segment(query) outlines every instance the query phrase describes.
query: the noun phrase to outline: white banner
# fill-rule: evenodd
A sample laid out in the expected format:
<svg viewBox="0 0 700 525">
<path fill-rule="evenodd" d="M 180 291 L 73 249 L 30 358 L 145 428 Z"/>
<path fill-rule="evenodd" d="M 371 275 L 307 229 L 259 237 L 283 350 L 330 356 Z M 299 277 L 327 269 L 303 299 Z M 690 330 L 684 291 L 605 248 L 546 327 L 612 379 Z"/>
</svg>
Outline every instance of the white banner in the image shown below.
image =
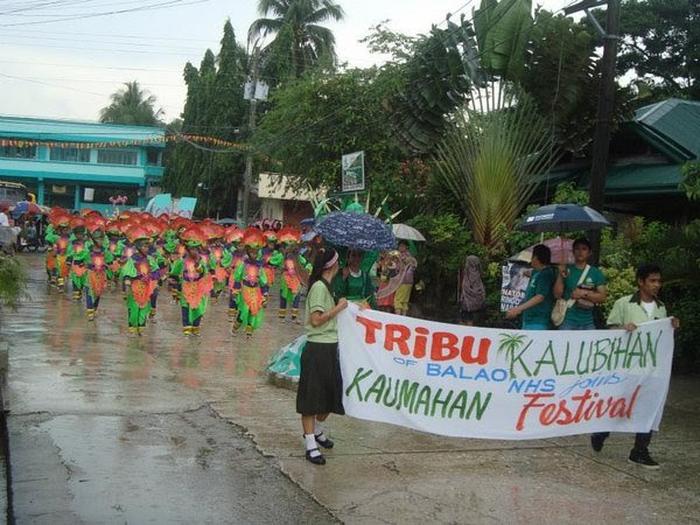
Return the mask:
<svg viewBox="0 0 700 525">
<path fill-rule="evenodd" d="M 389 423 L 446 436 L 498 439 L 534 439 L 602 431 L 641 432 L 658 429 L 669 384 L 673 349 L 673 330 L 669 319 L 645 323 L 632 333 L 619 330 L 574 331 L 529 331 L 480 328 L 438 323 L 394 315 L 372 310 L 361 310 L 352 303 L 338 318 L 340 356 L 346 414 L 358 418 Z"/>
</svg>

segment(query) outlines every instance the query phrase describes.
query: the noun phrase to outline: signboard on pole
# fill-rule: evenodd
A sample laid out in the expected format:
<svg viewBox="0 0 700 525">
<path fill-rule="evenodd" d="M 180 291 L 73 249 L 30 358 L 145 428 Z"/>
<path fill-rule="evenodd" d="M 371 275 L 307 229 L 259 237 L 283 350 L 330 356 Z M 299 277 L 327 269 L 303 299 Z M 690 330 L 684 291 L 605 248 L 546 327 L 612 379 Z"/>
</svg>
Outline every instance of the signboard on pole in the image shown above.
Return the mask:
<svg viewBox="0 0 700 525">
<path fill-rule="evenodd" d="M 342 156 L 342 192 L 356 192 L 365 190 L 364 154 L 364 151 L 347 154 Z"/>
</svg>

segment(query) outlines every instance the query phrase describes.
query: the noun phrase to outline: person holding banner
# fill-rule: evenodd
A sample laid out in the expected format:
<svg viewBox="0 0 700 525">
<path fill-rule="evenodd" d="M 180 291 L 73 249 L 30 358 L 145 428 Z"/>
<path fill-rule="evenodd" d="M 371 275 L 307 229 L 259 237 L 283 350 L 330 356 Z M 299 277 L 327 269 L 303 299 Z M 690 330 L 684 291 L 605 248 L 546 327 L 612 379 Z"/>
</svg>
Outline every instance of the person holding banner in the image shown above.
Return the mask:
<svg viewBox="0 0 700 525">
<path fill-rule="evenodd" d="M 636 271 L 638 290 L 633 294 L 622 297 L 615 302 L 607 320 L 608 328 L 623 328 L 630 332 L 636 330 L 639 324 L 668 317 L 665 306 L 658 298 L 662 283 L 661 268 L 654 264 L 642 264 Z M 659 469 L 659 464 L 650 455 L 648 449 L 652 435 L 651 431 L 636 434 L 634 446 L 631 451 L 628 460 L 633 463 L 649 469 Z M 605 441 L 610 434 L 609 432 L 602 432 L 591 435 L 591 445 L 594 451 L 598 452 L 602 450 Z M 678 329 L 680 325 L 679 320 L 671 317 L 673 329 Z"/>
<path fill-rule="evenodd" d="M 559 326 L 559 330 L 592 330 L 596 329 L 593 314 L 595 306 L 605 302 L 607 296 L 606 279 L 602 272 L 596 267 L 589 265 L 588 261 L 591 254 L 591 243 L 585 238 L 579 238 L 573 242 L 574 264 L 568 265 L 560 265 L 554 287 L 554 296 L 558 299 L 564 298 L 567 302 L 567 308 L 563 323 Z"/>
<path fill-rule="evenodd" d="M 555 279 L 555 270 L 550 266 L 551 260 L 551 251 L 546 245 L 540 244 L 533 248 L 531 263 L 533 270 L 525 295 L 525 302 L 516 307 L 512 308 L 506 312 L 506 319 L 514 319 L 522 314 L 522 330 L 548 330 L 550 326 L 550 321 L 554 300 L 553 291 L 552 291 Z"/>
<path fill-rule="evenodd" d="M 331 291 L 330 284 L 338 272 L 339 255 L 333 248 L 326 248 L 319 251 L 314 261 L 305 308 L 307 342 L 301 357 L 301 369 L 296 401 L 296 410 L 300 414 L 304 436 L 307 460 L 314 464 L 322 465 L 326 462 L 318 446 L 330 449 L 334 444 L 325 434 L 321 425 L 327 418 L 330 413 L 345 414 L 342 402 L 343 390 L 338 351 L 337 315 L 348 306 L 348 300 L 342 297 L 336 304 Z"/>
</svg>

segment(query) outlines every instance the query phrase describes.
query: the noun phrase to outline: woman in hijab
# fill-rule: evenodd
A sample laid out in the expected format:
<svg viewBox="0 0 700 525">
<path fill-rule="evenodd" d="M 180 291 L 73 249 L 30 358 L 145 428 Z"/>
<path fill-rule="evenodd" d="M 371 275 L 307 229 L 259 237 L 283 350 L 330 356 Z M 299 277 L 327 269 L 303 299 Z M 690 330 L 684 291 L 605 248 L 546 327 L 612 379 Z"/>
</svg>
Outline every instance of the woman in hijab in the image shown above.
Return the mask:
<svg viewBox="0 0 700 525">
<path fill-rule="evenodd" d="M 485 298 L 486 300 L 485 288 L 481 276 L 481 264 L 480 259 L 476 256 L 470 255 L 466 257 L 461 283 L 460 299 L 461 319 L 462 324 L 472 326 L 479 320 L 485 308 Z"/>
</svg>

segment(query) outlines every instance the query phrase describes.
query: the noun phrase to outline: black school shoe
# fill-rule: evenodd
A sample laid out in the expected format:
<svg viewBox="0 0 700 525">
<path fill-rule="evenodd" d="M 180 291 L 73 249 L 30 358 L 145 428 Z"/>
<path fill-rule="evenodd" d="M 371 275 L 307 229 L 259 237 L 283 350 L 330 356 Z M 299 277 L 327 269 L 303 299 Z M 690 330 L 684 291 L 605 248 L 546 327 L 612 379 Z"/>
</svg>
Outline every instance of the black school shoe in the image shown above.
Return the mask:
<svg viewBox="0 0 700 525">
<path fill-rule="evenodd" d="M 318 448 L 313 448 L 315 449 L 307 450 L 306 453 L 306 459 L 312 463 L 318 465 L 325 465 L 326 463 L 325 457 L 321 454 Z M 315 452 L 313 451 L 319 452 L 319 455 L 313 456 L 311 456 L 311 452 Z"/>
<path fill-rule="evenodd" d="M 319 439 L 320 435 L 316 435 L 315 437 L 317 444 L 324 448 L 329 449 L 333 448 L 334 444 L 334 442 L 326 437 L 324 440 Z"/>
<path fill-rule="evenodd" d="M 632 463 L 636 464 L 644 468 L 651 469 L 655 470 L 660 468 L 659 463 L 654 460 L 650 455 L 647 449 L 639 451 L 633 449 L 630 454 L 628 461 Z"/>
</svg>

